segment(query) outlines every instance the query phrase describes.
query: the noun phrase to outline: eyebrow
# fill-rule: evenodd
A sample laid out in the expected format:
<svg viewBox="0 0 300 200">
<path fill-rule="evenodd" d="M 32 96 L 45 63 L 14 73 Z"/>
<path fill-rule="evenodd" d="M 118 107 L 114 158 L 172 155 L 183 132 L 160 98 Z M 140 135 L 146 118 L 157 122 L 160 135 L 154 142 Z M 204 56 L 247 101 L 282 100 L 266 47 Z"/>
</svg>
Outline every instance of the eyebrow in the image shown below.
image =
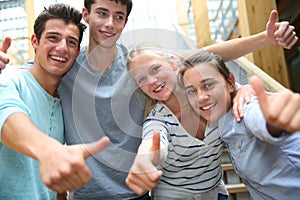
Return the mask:
<svg viewBox="0 0 300 200">
<path fill-rule="evenodd" d="M 186 89 L 193 88 L 193 86 L 191 85 L 189 85 L 184 88 Z"/>
<path fill-rule="evenodd" d="M 102 7 L 98 7 L 97 9 L 96 7 L 96 10 L 105 11 L 105 12 L 109 12 L 110 11 L 106 8 Z M 116 11 L 115 14 L 124 15 L 125 17 L 125 13 L 121 11 Z"/>
<path fill-rule="evenodd" d="M 200 84 L 202 84 L 208 81 L 213 80 L 215 79 L 213 78 L 209 78 L 205 79 L 204 78 L 201 82 L 200 80 Z M 184 88 L 186 89 L 193 88 L 193 86 L 191 85 L 189 85 Z"/>
<path fill-rule="evenodd" d="M 46 36 L 49 35 L 57 35 L 61 36 L 63 35 L 57 32 L 46 32 Z M 75 37 L 71 36 L 69 36 L 67 37 L 73 39 L 77 41 L 78 44 L 79 40 L 79 39 Z"/>
<path fill-rule="evenodd" d="M 214 80 L 214 78 L 208 78 L 206 79 L 202 79 L 204 80 L 200 81 L 200 83 L 204 83 L 211 80 Z"/>
</svg>

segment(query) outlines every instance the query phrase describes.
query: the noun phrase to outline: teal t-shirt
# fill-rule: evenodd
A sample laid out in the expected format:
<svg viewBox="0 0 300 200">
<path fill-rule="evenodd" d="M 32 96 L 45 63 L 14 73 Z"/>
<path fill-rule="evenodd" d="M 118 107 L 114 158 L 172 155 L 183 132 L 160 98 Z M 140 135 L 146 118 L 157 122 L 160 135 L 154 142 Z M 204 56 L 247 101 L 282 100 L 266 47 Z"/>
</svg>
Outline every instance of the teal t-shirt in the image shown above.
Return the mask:
<svg viewBox="0 0 300 200">
<path fill-rule="evenodd" d="M 60 99 L 53 97 L 46 92 L 39 84 L 27 69 L 14 69 L 11 66 L 11 69 L 6 69 L 0 77 L 0 134 L 1 134 L 3 124 L 10 115 L 17 112 L 22 112 L 29 116 L 35 125 L 46 134 L 56 139 L 62 143 L 64 142 L 64 132 L 62 112 Z M 56 193 L 47 188 L 43 183 L 40 177 L 39 166 L 37 161 L 29 157 L 19 153 L 9 148 L 0 141 L 0 199 L 29 200 L 56 200 Z"/>
</svg>

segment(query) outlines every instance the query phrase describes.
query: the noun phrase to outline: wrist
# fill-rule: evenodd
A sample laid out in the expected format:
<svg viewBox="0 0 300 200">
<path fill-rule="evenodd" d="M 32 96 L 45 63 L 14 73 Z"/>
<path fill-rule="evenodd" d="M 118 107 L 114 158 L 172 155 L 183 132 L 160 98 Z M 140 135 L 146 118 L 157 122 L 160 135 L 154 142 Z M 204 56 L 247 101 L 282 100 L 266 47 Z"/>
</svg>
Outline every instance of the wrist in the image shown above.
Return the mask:
<svg viewBox="0 0 300 200">
<path fill-rule="evenodd" d="M 264 36 L 263 37 L 261 41 L 263 45 L 264 43 L 264 47 L 267 46 L 273 45 L 277 45 L 277 43 L 274 38 L 274 36 L 268 35 L 268 33 L 266 30 L 260 33 Z"/>
<path fill-rule="evenodd" d="M 56 140 L 44 134 L 43 135 L 41 139 L 40 137 L 40 142 L 35 143 L 35 145 L 33 145 L 30 151 L 31 151 L 32 157 L 33 158 L 37 160 L 39 162 L 45 158 L 47 159 L 50 156 L 56 153 L 53 152 L 58 152 L 61 147 L 59 146 L 64 146 Z"/>
</svg>

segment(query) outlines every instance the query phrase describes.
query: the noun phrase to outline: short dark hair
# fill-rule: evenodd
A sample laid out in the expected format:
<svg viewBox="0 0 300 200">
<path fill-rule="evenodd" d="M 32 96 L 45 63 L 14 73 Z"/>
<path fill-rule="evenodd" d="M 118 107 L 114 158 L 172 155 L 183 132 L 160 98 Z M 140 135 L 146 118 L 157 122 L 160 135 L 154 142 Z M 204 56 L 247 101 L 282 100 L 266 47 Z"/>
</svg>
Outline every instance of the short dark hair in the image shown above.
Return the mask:
<svg viewBox="0 0 300 200">
<path fill-rule="evenodd" d="M 121 5 L 126 5 L 127 15 L 126 13 L 126 17 L 127 19 L 132 9 L 132 0 L 109 0 L 111 1 L 115 1 L 115 3 L 119 3 L 120 1 Z M 91 10 L 91 5 L 95 3 L 95 0 L 84 0 L 84 6 L 87 10 L 89 14 Z"/>
<path fill-rule="evenodd" d="M 78 46 L 79 44 L 79 47 L 83 37 L 83 33 L 87 26 L 80 22 L 82 18 L 82 13 L 73 7 L 67 4 L 59 3 L 56 4 L 54 4 L 50 5 L 48 9 L 44 8 L 44 9 L 39 15 L 35 21 L 34 28 L 34 32 L 38 40 L 39 41 L 43 32 L 44 31 L 46 22 L 51 19 L 60 19 L 64 21 L 68 24 L 71 23 L 75 24 L 78 28 L 80 32 L 79 41 Z"/>
</svg>

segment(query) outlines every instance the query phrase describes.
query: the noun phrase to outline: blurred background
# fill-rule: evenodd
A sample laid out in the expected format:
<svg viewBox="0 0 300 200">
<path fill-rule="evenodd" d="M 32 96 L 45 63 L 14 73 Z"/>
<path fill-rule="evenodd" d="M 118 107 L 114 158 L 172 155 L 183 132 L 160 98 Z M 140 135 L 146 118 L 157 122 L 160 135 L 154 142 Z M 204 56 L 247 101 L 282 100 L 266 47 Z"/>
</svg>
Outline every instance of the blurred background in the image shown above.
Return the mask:
<svg viewBox="0 0 300 200">
<path fill-rule="evenodd" d="M 279 14 L 279 21 L 288 21 L 293 25 L 299 38 L 300 20 L 300 0 L 255 0 L 133 0 L 133 8 L 125 28 L 119 42 L 125 43 L 129 46 L 140 36 L 139 40 L 149 40 L 150 36 L 153 40 L 163 42 L 176 34 L 172 41 L 177 48 L 185 49 L 198 48 L 218 42 L 250 35 L 257 33 L 264 30 L 271 10 L 276 9 Z M 234 61 L 228 62 L 227 65 L 234 74 L 237 81 L 241 84 L 247 84 L 249 75 L 255 74 L 262 78 L 268 90 L 276 92 L 286 87 L 298 92 L 300 92 L 300 39 L 297 44 L 290 50 L 285 50 L 279 47 L 274 46 L 265 48 L 247 55 Z M 63 0 L 0 0 L 0 45 L 6 35 L 13 38 L 12 45 L 9 50 L 10 58 L 10 65 L 19 67 L 26 62 L 34 59 L 34 53 L 30 43 L 30 38 L 33 32 L 33 24 L 36 17 L 43 9 L 53 3 L 68 3 L 71 1 Z M 225 149 L 222 157 L 223 179 L 230 194 L 230 200 L 250 200 L 252 199 L 244 185 L 234 171 L 227 151 Z M 83 8 L 83 0 L 72 1 L 73 6 L 80 10 Z M 86 30 L 83 43 L 86 43 L 88 33 Z"/>
<path fill-rule="evenodd" d="M 133 0 L 133 9 L 124 31 L 129 33 L 134 30 L 145 29 L 162 29 L 176 32 L 189 39 L 189 44 L 198 48 L 217 42 L 250 35 L 264 30 L 271 10 L 276 9 L 279 13 L 279 20 L 282 21 L 286 20 L 296 27 L 296 31 L 298 36 L 300 25 L 300 1 L 298 0 L 232 0 Z M 5 36 L 9 36 L 13 38 L 13 42 L 9 52 L 11 56 L 10 64 L 16 66 L 21 66 L 25 61 L 33 60 L 34 54 L 30 44 L 30 37 L 33 31 L 32 29 L 35 18 L 43 9 L 53 3 L 61 2 L 66 3 L 70 2 L 66 0 L 0 0 L 0 44 Z M 268 47 L 248 55 L 245 58 L 265 72 L 273 79 L 282 85 L 296 91 L 300 92 L 300 49 L 299 42 L 290 50 L 285 50 L 275 47 Z M 81 10 L 83 6 L 83 0 L 72 1 L 73 6 Z"/>
</svg>

